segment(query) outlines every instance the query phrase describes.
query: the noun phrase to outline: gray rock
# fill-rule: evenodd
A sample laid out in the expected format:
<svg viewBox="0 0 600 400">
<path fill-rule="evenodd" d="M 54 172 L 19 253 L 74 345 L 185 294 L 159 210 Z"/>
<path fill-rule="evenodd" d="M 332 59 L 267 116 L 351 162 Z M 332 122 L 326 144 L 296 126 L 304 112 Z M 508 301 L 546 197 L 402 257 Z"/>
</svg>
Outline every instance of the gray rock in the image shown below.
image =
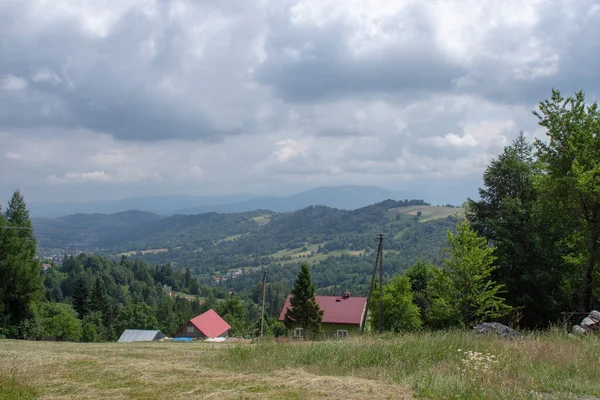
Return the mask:
<svg viewBox="0 0 600 400">
<path fill-rule="evenodd" d="M 587 335 L 587 330 L 582 327 L 579 325 L 574 325 L 572 329 L 572 333 L 577 336 Z"/>
<path fill-rule="evenodd" d="M 595 325 L 596 325 L 596 322 L 591 319 L 592 318 L 587 317 L 583 319 L 580 325 L 581 326 L 585 328 L 590 328 Z"/>
<path fill-rule="evenodd" d="M 485 322 L 475 326 L 474 325 L 473 332 L 477 334 L 495 334 L 501 337 L 506 338 L 513 339 L 521 336 L 521 334 L 515 330 L 510 328 L 507 326 L 497 322 Z"/>
<path fill-rule="evenodd" d="M 588 318 L 592 320 L 596 323 L 600 323 L 600 312 L 595 310 L 593 312 L 592 310 L 588 316 Z"/>
</svg>

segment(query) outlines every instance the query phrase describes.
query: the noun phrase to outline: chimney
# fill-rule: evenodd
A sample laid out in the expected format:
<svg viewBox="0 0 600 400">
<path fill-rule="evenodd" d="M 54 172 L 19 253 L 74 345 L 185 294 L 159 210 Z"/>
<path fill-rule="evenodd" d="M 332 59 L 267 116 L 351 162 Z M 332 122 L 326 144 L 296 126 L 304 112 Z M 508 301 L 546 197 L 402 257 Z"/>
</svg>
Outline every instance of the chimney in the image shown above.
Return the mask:
<svg viewBox="0 0 600 400">
<path fill-rule="evenodd" d="M 343 296 L 342 297 L 343 299 L 347 299 L 350 298 L 350 292 L 344 292 Z"/>
</svg>

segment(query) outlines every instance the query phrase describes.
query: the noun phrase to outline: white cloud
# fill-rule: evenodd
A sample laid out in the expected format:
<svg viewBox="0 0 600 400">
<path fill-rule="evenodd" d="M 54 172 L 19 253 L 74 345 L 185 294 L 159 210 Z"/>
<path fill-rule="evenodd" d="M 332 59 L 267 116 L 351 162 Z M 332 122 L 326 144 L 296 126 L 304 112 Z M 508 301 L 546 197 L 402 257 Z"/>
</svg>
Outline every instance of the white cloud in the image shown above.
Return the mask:
<svg viewBox="0 0 600 400">
<path fill-rule="evenodd" d="M 8 160 L 21 160 L 23 159 L 23 155 L 18 153 L 14 153 L 9 151 L 4 154 L 4 158 Z"/>
<path fill-rule="evenodd" d="M 9 74 L 4 76 L 0 77 L 0 90 L 13 91 L 17 91 L 25 89 L 28 85 L 28 81 L 26 79 L 12 75 L 13 74 Z"/>
<path fill-rule="evenodd" d="M 63 82 L 63 80 L 57 75 L 53 72 L 48 70 L 43 69 L 38 71 L 30 78 L 34 82 L 42 82 L 54 84 L 58 84 Z"/>
<path fill-rule="evenodd" d="M 277 149 L 272 152 L 276 157 L 279 162 L 286 162 L 298 157 L 305 155 L 309 147 L 306 141 L 297 141 L 289 138 L 282 141 L 277 142 Z"/>
<path fill-rule="evenodd" d="M 444 147 L 449 146 L 453 147 L 466 148 L 475 147 L 479 144 L 472 135 L 466 134 L 462 136 L 457 135 L 453 133 L 448 133 L 441 137 L 434 137 L 430 138 L 422 139 L 422 142 L 431 144 L 438 147 Z"/>
<path fill-rule="evenodd" d="M 57 184 L 72 182 L 81 182 L 85 183 L 90 182 L 94 183 L 115 181 L 115 179 L 103 171 L 92 171 L 88 172 L 69 172 L 60 177 L 54 175 L 49 175 L 46 179 L 48 183 Z"/>
</svg>

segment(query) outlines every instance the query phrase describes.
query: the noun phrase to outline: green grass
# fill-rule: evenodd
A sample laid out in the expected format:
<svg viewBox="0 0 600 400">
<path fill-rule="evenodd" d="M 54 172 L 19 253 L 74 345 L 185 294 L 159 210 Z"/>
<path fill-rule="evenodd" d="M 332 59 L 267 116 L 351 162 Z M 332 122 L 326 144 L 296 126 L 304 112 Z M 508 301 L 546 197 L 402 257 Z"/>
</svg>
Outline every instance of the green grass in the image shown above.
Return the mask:
<svg viewBox="0 0 600 400">
<path fill-rule="evenodd" d="M 271 215 L 269 214 L 264 214 L 252 218 L 258 225 L 262 226 L 267 224 L 270 223 L 271 219 Z"/>
<path fill-rule="evenodd" d="M 225 343 L 219 344 L 162 342 L 122 344 L 82 344 L 3 341 L 0 345 L 0 385 L 1 399 L 34 398 L 85 398 L 188 399 L 193 398 L 254 399 L 304 399 L 341 398 L 345 399 L 380 398 L 400 399 L 417 398 L 444 399 L 565 399 L 600 397 L 600 338 L 570 338 L 558 331 L 526 336 L 519 340 L 511 341 L 457 332 L 419 333 L 393 336 L 354 338 L 349 341 L 301 342 Z M 495 356 L 497 363 L 477 362 L 465 355 L 468 350 Z M 14 365 L 23 366 L 15 370 Z"/>
<path fill-rule="evenodd" d="M 461 218 L 465 215 L 463 209 L 459 208 L 442 207 L 432 206 L 409 206 L 405 207 L 395 208 L 386 211 L 387 218 L 395 218 L 399 214 L 405 218 L 413 218 L 420 210 L 423 214 L 419 220 L 423 222 L 438 219 L 444 219 L 451 215 L 454 215 Z"/>
</svg>

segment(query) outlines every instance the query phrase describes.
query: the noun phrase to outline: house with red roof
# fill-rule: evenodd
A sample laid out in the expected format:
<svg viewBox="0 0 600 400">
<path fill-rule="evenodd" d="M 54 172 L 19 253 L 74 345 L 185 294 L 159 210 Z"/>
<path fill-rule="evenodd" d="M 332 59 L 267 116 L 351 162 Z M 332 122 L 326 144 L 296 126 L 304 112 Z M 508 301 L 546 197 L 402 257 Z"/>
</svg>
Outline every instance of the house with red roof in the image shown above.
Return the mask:
<svg viewBox="0 0 600 400">
<path fill-rule="evenodd" d="M 366 309 L 366 297 L 351 297 L 347 291 L 343 296 L 316 296 L 316 301 L 320 309 L 324 311 L 321 326 L 321 332 L 325 334 L 329 337 L 334 337 L 342 339 L 347 339 L 350 335 L 359 334 L 362 322 Z M 290 305 L 290 299 L 292 295 L 290 294 L 287 298 L 279 317 L 279 321 L 284 321 L 285 315 Z M 304 337 L 303 327 L 294 327 L 293 336 L 299 338 Z"/>
<path fill-rule="evenodd" d="M 228 337 L 228 333 L 231 328 L 231 326 L 224 320 L 212 309 L 192 319 L 185 324 L 171 336 L 175 338 L 181 338 L 183 337 L 200 339 L 222 337 Z"/>
</svg>

